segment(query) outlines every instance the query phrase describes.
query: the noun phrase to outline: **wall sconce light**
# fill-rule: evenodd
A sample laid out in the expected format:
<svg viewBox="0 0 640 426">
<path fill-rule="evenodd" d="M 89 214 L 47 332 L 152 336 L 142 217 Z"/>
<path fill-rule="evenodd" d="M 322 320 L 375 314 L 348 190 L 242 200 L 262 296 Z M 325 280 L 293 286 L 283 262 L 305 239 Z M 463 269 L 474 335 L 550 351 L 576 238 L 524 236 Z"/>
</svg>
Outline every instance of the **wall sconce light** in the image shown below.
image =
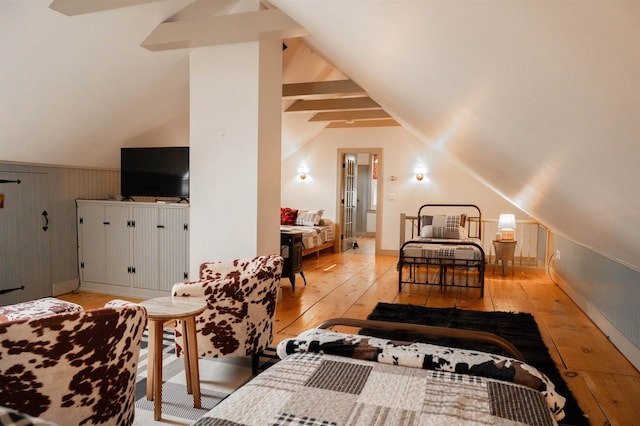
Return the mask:
<svg viewBox="0 0 640 426">
<path fill-rule="evenodd" d="M 515 240 L 515 234 L 516 222 L 514 214 L 499 214 L 498 226 L 500 234 L 502 240 Z"/>
<path fill-rule="evenodd" d="M 420 167 L 419 167 L 415 169 L 416 177 L 417 181 L 422 181 L 424 178 L 425 171 L 424 168 Z"/>
<path fill-rule="evenodd" d="M 298 170 L 299 178 L 302 180 L 306 179 L 308 171 L 308 169 L 304 167 L 300 167 Z"/>
</svg>

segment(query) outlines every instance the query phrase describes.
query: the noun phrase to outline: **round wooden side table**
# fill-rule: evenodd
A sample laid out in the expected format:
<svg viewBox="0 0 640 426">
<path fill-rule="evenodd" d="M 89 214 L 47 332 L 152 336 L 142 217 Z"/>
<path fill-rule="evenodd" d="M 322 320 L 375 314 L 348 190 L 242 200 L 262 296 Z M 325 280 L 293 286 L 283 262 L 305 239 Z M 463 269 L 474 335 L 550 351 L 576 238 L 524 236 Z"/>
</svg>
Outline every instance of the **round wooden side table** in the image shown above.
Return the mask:
<svg viewBox="0 0 640 426">
<path fill-rule="evenodd" d="M 178 319 L 182 321 L 185 371 L 187 386 L 187 392 L 193 394 L 194 402 L 194 408 L 201 408 L 201 402 L 195 317 L 206 309 L 207 303 L 205 299 L 196 297 L 161 297 L 139 302 L 146 308 L 149 322 L 149 331 L 147 387 L 147 400 L 154 400 L 154 418 L 157 422 L 161 417 L 162 391 L 162 356 L 163 326 L 166 321 Z"/>
</svg>

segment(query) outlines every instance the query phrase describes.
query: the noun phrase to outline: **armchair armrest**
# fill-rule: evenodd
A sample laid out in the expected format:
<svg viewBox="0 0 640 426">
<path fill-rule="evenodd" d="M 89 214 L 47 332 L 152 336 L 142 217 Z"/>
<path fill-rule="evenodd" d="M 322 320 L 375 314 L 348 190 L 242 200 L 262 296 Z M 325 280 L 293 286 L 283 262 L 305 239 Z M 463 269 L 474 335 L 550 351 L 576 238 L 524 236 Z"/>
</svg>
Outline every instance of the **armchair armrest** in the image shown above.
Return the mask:
<svg viewBox="0 0 640 426">
<path fill-rule="evenodd" d="M 214 283 L 220 280 L 201 280 L 199 281 L 194 281 L 182 282 L 174 284 L 171 291 L 172 296 L 187 297 L 203 297 L 208 296 L 212 293 L 205 290 L 213 283 Z"/>
</svg>

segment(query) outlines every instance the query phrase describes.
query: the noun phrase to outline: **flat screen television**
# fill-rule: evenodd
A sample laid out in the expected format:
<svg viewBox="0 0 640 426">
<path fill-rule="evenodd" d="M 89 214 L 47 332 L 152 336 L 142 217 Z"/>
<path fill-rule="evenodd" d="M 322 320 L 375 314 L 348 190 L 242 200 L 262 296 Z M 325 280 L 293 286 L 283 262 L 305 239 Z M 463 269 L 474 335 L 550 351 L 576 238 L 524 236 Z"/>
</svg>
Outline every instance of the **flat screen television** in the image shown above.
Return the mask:
<svg viewBox="0 0 640 426">
<path fill-rule="evenodd" d="M 163 197 L 189 199 L 189 147 L 149 147 L 147 148 L 121 148 L 121 194 L 126 200 L 136 196 Z"/>
</svg>

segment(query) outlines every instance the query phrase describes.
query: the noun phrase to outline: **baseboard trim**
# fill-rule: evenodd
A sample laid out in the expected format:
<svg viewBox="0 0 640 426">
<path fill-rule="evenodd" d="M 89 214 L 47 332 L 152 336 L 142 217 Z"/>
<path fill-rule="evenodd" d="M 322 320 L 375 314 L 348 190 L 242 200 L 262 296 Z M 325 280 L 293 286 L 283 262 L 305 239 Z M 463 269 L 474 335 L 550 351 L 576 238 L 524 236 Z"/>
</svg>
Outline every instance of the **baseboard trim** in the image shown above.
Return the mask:
<svg viewBox="0 0 640 426">
<path fill-rule="evenodd" d="M 633 364 L 636 369 L 640 370 L 640 349 L 622 333 L 594 306 L 562 279 L 558 279 L 556 275 L 560 287 L 583 311 L 595 324 L 624 356 Z"/>
<path fill-rule="evenodd" d="M 79 289 L 85 291 L 93 292 L 117 296 L 144 299 L 148 299 L 158 297 L 163 297 L 172 295 L 170 291 L 165 291 L 144 289 L 99 283 L 87 282 L 83 282 Z"/>
<path fill-rule="evenodd" d="M 74 280 L 69 280 L 52 284 L 52 292 L 53 296 L 57 296 L 65 294 L 70 293 L 77 289 L 79 285 L 79 279 L 72 279 Z"/>
</svg>

